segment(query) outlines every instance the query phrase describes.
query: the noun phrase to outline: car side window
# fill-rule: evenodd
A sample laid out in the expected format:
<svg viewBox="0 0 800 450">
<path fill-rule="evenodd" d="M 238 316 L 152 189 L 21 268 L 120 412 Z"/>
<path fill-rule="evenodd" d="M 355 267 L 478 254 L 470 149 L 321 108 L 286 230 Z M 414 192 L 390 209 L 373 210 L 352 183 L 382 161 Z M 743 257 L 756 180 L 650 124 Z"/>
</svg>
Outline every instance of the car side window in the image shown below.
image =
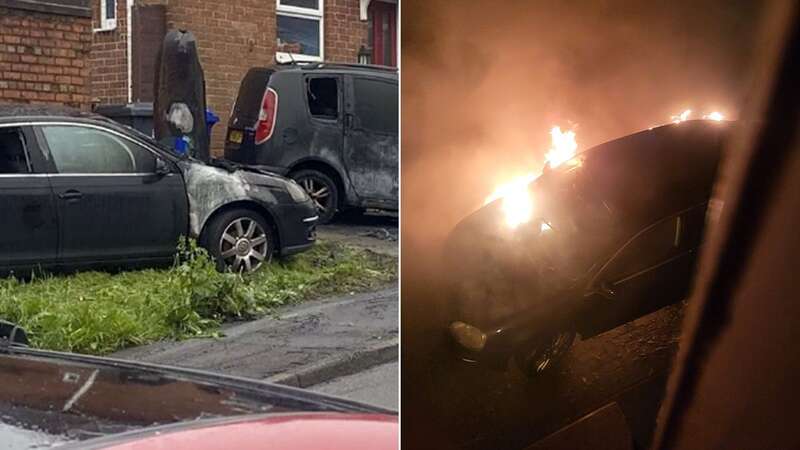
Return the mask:
<svg viewBox="0 0 800 450">
<path fill-rule="evenodd" d="M 151 152 L 135 143 L 109 132 L 94 128 L 79 126 L 59 126 L 42 126 L 42 132 L 47 142 L 56 171 L 61 174 L 116 174 L 155 173 L 156 157 Z"/>
<path fill-rule="evenodd" d="M 14 127 L 8 128 L 0 128 L 0 174 L 21 174 L 30 173 L 30 166 L 25 143 L 24 137 L 19 128 Z"/>
<path fill-rule="evenodd" d="M 354 97 L 354 112 L 357 117 L 359 128 L 377 132 L 390 134 L 398 132 L 398 97 L 397 84 L 388 81 L 366 78 L 355 77 L 353 81 Z"/>
<path fill-rule="evenodd" d="M 678 216 L 673 216 L 650 226 L 627 243 L 613 258 L 608 264 L 600 276 L 600 281 L 614 283 L 657 265 L 678 254 L 683 248 L 684 221 Z"/>
<path fill-rule="evenodd" d="M 312 116 L 325 119 L 334 120 L 338 118 L 339 114 L 339 91 L 337 78 L 333 77 L 311 77 L 306 78 L 307 88 L 307 95 L 309 111 Z"/>
</svg>

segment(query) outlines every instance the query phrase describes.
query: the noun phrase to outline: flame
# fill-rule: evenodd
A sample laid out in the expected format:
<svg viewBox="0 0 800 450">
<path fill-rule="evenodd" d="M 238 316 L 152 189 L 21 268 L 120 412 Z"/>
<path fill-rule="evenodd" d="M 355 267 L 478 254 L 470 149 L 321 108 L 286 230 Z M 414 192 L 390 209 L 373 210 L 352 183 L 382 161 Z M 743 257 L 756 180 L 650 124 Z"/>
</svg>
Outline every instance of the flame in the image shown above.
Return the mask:
<svg viewBox="0 0 800 450">
<path fill-rule="evenodd" d="M 709 114 L 703 115 L 702 118 L 708 120 L 721 121 L 725 118 L 723 114 L 719 112 L 715 111 Z"/>
<path fill-rule="evenodd" d="M 504 214 L 507 225 L 512 229 L 531 220 L 533 212 L 533 202 L 528 187 L 540 174 L 531 172 L 517 177 L 497 187 L 484 201 L 484 205 L 502 198 L 501 208 Z M 552 168 L 569 161 L 574 157 L 577 147 L 574 130 L 564 132 L 556 125 L 550 130 L 551 140 L 551 146 L 545 156 L 546 163 Z M 580 164 L 579 160 L 574 164 Z"/>
<path fill-rule="evenodd" d="M 537 174 L 530 173 L 516 177 L 510 181 L 499 186 L 495 190 L 491 195 L 486 198 L 484 204 L 490 203 L 498 199 L 502 199 L 502 203 L 501 207 L 507 224 L 512 229 L 530 220 L 532 215 L 533 203 L 528 189 L 528 185 L 537 178 Z"/>
<path fill-rule="evenodd" d="M 692 113 L 692 109 L 687 109 L 678 115 L 671 116 L 670 120 L 674 123 L 678 124 L 679 123 L 688 120 Z"/>
<path fill-rule="evenodd" d="M 550 130 L 551 138 L 551 146 L 545 157 L 545 161 L 549 164 L 552 169 L 566 161 L 570 160 L 575 154 L 577 149 L 577 145 L 574 131 L 570 131 L 562 132 L 559 126 L 555 126 Z"/>
</svg>

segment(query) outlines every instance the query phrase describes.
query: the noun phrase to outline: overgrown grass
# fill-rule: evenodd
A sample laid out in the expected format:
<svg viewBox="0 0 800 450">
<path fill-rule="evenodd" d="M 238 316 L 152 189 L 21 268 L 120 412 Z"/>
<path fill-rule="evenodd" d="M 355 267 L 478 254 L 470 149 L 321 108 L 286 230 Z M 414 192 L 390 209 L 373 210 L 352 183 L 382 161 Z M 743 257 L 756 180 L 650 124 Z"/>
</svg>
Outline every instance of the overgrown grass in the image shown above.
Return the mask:
<svg viewBox="0 0 800 450">
<path fill-rule="evenodd" d="M 206 252 L 192 243 L 182 247 L 180 260 L 171 269 L 131 271 L 116 274 L 89 272 L 66 276 L 46 276 L 26 281 L 11 278 L 0 280 L 0 318 L 17 323 L 27 330 L 33 347 L 101 355 L 132 346 L 140 345 L 167 338 L 176 339 L 217 335 L 220 324 L 226 320 L 254 318 L 268 313 L 276 307 L 320 295 L 366 289 L 396 279 L 397 264 L 394 258 L 336 243 L 320 242 L 311 250 L 284 261 L 276 261 L 249 275 L 217 272 Z"/>
</svg>

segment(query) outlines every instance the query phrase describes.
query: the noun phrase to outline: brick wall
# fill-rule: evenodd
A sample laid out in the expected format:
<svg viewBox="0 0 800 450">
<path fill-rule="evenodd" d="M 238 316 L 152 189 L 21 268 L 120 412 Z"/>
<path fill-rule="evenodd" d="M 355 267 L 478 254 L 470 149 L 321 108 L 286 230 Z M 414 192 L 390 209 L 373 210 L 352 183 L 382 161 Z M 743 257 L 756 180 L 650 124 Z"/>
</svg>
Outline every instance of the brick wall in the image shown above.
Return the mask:
<svg viewBox="0 0 800 450">
<path fill-rule="evenodd" d="M 367 22 L 360 21 L 359 14 L 359 0 L 326 0 L 324 6 L 324 29 L 325 57 L 326 61 L 354 63 L 358 62 L 358 51 L 362 45 L 367 46 L 368 28 Z"/>
<path fill-rule="evenodd" d="M 212 154 L 218 155 L 222 153 L 224 134 L 231 109 L 237 95 L 240 82 L 249 68 L 271 64 L 274 59 L 276 39 L 276 2 L 272 0 L 170 0 L 167 9 L 168 29 L 186 29 L 191 31 L 197 39 L 201 63 L 205 73 L 207 105 L 222 119 L 212 132 L 211 147 Z"/>
<path fill-rule="evenodd" d="M 127 41 L 126 43 L 127 30 L 126 0 L 117 0 L 117 25 L 114 30 L 94 32 L 91 50 L 91 95 L 93 100 L 102 104 L 119 103 L 128 103 Z M 92 25 L 95 30 L 100 29 L 100 4 L 99 0 L 92 0 Z"/>
<path fill-rule="evenodd" d="M 213 154 L 222 154 L 224 133 L 232 106 L 238 92 L 239 85 L 247 70 L 252 67 L 273 64 L 276 47 L 276 1 L 271 0 L 136 0 L 137 4 L 166 4 L 167 29 L 187 29 L 197 38 L 201 62 L 205 72 L 207 104 L 222 119 L 212 132 L 211 149 Z M 125 0 L 118 0 L 117 28 L 113 32 L 95 32 L 92 50 L 92 97 L 103 103 L 127 103 L 127 61 Z M 324 0 L 324 49 L 326 61 L 357 63 L 359 47 L 367 43 L 367 23 L 359 21 L 359 0 Z M 99 0 L 92 0 L 95 27 L 99 27 Z"/>
<path fill-rule="evenodd" d="M 42 104 L 63 104 L 87 110 L 90 105 L 90 90 L 88 61 L 91 44 L 91 22 L 89 18 L 29 11 L 0 7 L 0 101 Z"/>
</svg>

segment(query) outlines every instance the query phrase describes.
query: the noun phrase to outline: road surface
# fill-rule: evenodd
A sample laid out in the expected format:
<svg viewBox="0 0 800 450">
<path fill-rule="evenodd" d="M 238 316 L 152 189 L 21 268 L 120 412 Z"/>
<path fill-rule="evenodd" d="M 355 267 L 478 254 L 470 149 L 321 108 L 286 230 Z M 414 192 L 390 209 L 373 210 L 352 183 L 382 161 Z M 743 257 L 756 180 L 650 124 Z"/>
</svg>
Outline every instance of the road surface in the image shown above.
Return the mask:
<svg viewBox="0 0 800 450">
<path fill-rule="evenodd" d="M 376 405 L 394 410 L 398 410 L 398 400 L 399 364 L 395 362 L 378 366 L 356 374 L 338 378 L 329 382 L 311 387 L 310 389 L 316 391 Z"/>
</svg>

